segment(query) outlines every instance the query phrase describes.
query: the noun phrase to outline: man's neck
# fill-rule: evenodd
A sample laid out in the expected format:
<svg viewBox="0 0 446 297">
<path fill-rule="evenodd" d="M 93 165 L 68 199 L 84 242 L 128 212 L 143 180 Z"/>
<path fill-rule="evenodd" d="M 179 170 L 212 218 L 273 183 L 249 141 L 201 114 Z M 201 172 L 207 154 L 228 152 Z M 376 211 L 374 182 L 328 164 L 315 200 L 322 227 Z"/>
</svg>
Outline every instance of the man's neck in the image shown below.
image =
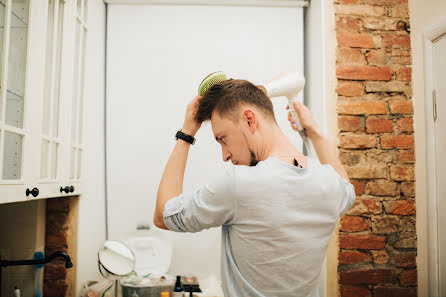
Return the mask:
<svg viewBox="0 0 446 297">
<path fill-rule="evenodd" d="M 261 146 L 264 148 L 258 156 L 259 160 L 264 160 L 270 157 L 273 157 L 294 165 L 294 159 L 298 160 L 299 164 L 301 164 L 303 159 L 305 159 L 305 165 L 306 163 L 306 157 L 295 147 L 277 126 L 277 129 L 273 129 L 270 134 L 269 137 L 265 137 L 265 143 Z"/>
</svg>

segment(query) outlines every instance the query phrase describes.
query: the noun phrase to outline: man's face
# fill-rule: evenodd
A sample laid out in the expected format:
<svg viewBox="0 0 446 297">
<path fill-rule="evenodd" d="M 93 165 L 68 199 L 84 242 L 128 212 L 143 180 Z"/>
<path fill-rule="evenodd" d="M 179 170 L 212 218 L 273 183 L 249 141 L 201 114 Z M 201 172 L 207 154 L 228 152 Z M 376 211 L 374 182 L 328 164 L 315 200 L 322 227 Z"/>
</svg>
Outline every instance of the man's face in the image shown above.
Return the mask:
<svg viewBox="0 0 446 297">
<path fill-rule="evenodd" d="M 224 117 L 222 118 L 218 113 L 214 111 L 211 118 L 211 125 L 216 141 L 222 146 L 222 156 L 224 162 L 230 161 L 235 165 L 242 165 L 255 166 L 258 162 L 253 150 L 249 147 L 248 143 L 249 131 L 243 121 L 238 122 L 234 122 L 229 119 Z"/>
</svg>

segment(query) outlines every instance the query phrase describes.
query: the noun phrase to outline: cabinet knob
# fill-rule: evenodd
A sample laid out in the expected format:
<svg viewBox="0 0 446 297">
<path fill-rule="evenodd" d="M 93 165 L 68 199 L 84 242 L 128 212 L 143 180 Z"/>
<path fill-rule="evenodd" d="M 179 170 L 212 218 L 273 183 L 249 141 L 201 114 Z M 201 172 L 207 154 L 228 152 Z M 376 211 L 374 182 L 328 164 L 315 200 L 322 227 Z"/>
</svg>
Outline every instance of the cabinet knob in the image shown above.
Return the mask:
<svg viewBox="0 0 446 297">
<path fill-rule="evenodd" d="M 64 187 L 66 188 L 60 187 L 60 193 L 61 193 L 65 191 L 67 193 L 71 192 L 70 191 L 70 188 L 68 186 Z"/>
<path fill-rule="evenodd" d="M 71 186 L 70 186 L 69 190 L 71 193 L 74 192 L 75 189 L 73 185 Z"/>
<path fill-rule="evenodd" d="M 27 187 L 26 192 L 26 196 L 29 196 L 30 193 L 33 197 L 37 197 L 39 195 L 39 191 L 38 188 L 34 188 L 31 190 L 30 191 Z"/>
</svg>

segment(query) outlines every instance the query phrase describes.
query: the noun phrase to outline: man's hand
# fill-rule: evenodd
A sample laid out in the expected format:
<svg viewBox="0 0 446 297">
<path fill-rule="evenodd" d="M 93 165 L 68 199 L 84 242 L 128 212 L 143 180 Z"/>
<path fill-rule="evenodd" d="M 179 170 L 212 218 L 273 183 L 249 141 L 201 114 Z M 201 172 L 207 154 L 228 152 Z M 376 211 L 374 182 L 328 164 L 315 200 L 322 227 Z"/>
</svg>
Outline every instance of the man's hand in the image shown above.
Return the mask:
<svg viewBox="0 0 446 297">
<path fill-rule="evenodd" d="M 299 118 L 299 121 L 303 128 L 305 129 L 308 136 L 311 140 L 317 136 L 322 136 L 322 132 L 318 126 L 311 113 L 309 109 L 303 104 L 301 102 L 295 101 L 293 104 L 297 114 Z M 288 112 L 288 119 L 292 128 L 297 131 L 298 129 L 296 119 L 292 118 L 291 112 Z M 289 106 L 287 105 L 286 109 L 288 110 Z"/>
<path fill-rule="evenodd" d="M 197 96 L 188 104 L 185 118 L 184 123 L 182 128 L 182 132 L 183 132 L 194 137 L 197 132 L 201 126 L 202 123 L 200 123 L 196 121 L 195 116 L 197 112 L 199 103 L 202 98 L 202 96 Z"/>
<path fill-rule="evenodd" d="M 317 154 L 319 160 L 321 164 L 327 164 L 331 165 L 338 174 L 343 178 L 348 181 L 350 181 L 347 173 L 335 152 L 336 150 L 335 148 L 323 134 L 313 117 L 309 109 L 303 104 L 299 102 L 294 102 L 294 107 L 299 118 L 300 123 L 305 130 L 309 138 L 312 140 L 313 146 Z M 288 114 L 288 119 L 290 122 L 292 128 L 297 131 L 298 129 L 296 122 L 293 118 L 290 112 Z M 289 109 L 288 105 L 286 109 Z"/>
</svg>

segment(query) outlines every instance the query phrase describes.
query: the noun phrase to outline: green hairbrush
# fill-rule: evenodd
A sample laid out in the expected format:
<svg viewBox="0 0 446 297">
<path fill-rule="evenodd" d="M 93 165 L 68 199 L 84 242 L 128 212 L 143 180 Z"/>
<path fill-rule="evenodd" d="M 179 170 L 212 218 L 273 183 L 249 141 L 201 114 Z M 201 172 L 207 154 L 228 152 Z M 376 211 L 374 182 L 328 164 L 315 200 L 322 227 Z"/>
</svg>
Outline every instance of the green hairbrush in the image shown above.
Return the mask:
<svg viewBox="0 0 446 297">
<path fill-rule="evenodd" d="M 217 72 L 212 73 L 207 76 L 203 80 L 200 84 L 198 90 L 198 94 L 199 96 L 203 96 L 205 92 L 211 88 L 214 85 L 220 82 L 227 80 L 227 77 L 225 73 L 221 71 L 217 71 Z"/>
</svg>

